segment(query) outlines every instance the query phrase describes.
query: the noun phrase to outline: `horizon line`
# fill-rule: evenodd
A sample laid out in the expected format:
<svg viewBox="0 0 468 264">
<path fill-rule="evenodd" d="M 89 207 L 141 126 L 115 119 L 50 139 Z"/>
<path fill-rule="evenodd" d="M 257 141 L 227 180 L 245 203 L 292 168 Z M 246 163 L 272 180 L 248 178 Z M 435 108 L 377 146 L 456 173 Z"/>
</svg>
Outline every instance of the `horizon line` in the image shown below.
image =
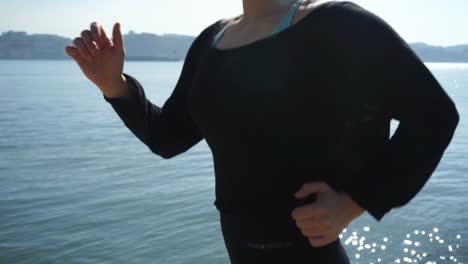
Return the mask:
<svg viewBox="0 0 468 264">
<path fill-rule="evenodd" d="M 123 35 L 127 35 L 131 33 L 136 34 L 147 34 L 159 36 L 168 35 L 175 35 L 191 37 L 195 38 L 198 36 L 196 35 L 189 35 L 177 33 L 167 33 L 169 32 L 157 34 L 159 33 L 145 32 L 138 32 L 132 29 L 129 29 L 127 33 L 123 33 Z M 421 41 L 415 41 L 409 42 L 409 41 L 406 43 L 411 44 L 423 44 L 435 47 L 441 47 L 445 48 L 459 46 L 463 46 L 468 45 L 468 43 L 463 43 L 444 45 L 436 44 L 432 44 L 427 42 Z M 73 37 L 70 37 L 57 34 L 53 33 L 34 33 L 22 30 L 18 30 L 18 31 L 9 29 L 11 30 L 2 31 L 0 32 L 2 36 L 4 33 L 13 32 L 17 32 L 26 33 L 26 35 L 52 35 L 70 39 L 73 40 Z"/>
</svg>

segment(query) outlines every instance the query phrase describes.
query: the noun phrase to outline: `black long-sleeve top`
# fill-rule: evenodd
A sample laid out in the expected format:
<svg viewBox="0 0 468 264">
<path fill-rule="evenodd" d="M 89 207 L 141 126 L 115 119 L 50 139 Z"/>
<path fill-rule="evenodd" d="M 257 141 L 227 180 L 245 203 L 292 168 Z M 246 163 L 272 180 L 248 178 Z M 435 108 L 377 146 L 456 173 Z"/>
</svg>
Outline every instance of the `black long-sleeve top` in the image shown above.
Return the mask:
<svg viewBox="0 0 468 264">
<path fill-rule="evenodd" d="M 391 209 L 406 204 L 418 193 L 436 168 L 453 135 L 460 118 L 454 103 L 428 69 L 392 27 L 376 15 L 354 3 L 332 1 L 323 4 L 282 32 L 235 48 L 221 50 L 210 45 L 216 32 L 220 31 L 219 20 L 208 26 L 197 36 L 189 49 L 179 78 L 172 93 L 162 107 L 155 105 L 146 98 L 142 85 L 131 75 L 125 73 L 132 96 L 119 98 L 105 98 L 130 130 L 154 153 L 166 159 L 171 158 L 186 151 L 204 138 L 212 151 L 215 171 L 216 200 L 214 204 L 220 212 L 249 213 L 253 210 L 278 211 L 289 215 L 297 203 L 293 195 L 304 182 L 323 180 L 336 190 L 345 192 L 378 221 Z M 393 118 L 400 122 L 394 134 L 390 139 L 390 122 Z"/>
</svg>

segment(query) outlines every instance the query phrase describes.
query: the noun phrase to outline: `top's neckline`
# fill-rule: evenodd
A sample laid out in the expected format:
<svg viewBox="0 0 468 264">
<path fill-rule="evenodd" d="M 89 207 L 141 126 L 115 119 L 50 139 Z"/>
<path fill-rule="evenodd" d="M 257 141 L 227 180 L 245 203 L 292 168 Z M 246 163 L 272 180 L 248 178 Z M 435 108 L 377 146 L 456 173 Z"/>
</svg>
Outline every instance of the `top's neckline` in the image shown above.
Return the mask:
<svg viewBox="0 0 468 264">
<path fill-rule="evenodd" d="M 275 39 L 294 31 L 301 27 L 304 24 L 315 14 L 320 7 L 327 3 L 327 2 L 320 4 L 316 6 L 303 17 L 299 20 L 292 24 L 288 27 L 281 31 L 245 44 L 236 47 L 219 49 L 216 46 L 210 45 L 210 49 L 216 53 L 221 54 L 239 51 L 253 47 L 262 43 L 267 42 L 273 39 Z M 217 21 L 215 26 L 216 30 L 214 35 L 219 32 L 222 19 Z M 237 15 L 234 20 L 239 18 L 242 15 Z"/>
</svg>

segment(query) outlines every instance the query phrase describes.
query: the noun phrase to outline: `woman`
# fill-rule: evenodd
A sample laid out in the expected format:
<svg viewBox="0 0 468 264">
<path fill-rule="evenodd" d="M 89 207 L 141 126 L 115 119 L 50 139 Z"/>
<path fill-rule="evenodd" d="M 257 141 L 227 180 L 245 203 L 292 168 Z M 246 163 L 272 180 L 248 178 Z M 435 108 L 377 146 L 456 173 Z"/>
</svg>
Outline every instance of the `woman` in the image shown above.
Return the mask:
<svg viewBox="0 0 468 264">
<path fill-rule="evenodd" d="M 171 95 L 162 107 L 152 104 L 146 97 L 142 86 L 134 77 L 123 72 L 125 52 L 119 23 L 115 24 L 111 41 L 101 26 L 95 22 L 74 41 L 74 46 L 67 46 L 66 51 L 79 65 L 86 76 L 97 86 L 128 128 L 154 153 L 168 159 L 186 151 L 205 138 L 213 154 L 216 184 L 216 199 L 214 203 L 219 211 L 223 237 L 232 263 L 350 263 L 339 237 L 343 229 L 366 210 L 378 221 L 393 208 L 406 204 L 418 193 L 435 169 L 452 137 L 459 119 L 455 105 L 434 77 L 399 35 L 382 19 L 352 2 L 300 0 L 243 0 L 243 14 L 230 19 L 221 19 L 208 26 L 196 37 L 186 56 L 180 77 Z M 388 138 L 391 118 L 399 120 L 399 125 L 393 136 Z"/>
</svg>

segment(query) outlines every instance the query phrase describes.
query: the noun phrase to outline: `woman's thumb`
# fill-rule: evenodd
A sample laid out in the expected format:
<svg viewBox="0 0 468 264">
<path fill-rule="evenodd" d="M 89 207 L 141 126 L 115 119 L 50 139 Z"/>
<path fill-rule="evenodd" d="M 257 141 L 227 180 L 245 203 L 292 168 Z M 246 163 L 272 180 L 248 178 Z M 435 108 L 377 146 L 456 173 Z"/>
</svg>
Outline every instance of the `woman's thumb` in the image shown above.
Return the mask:
<svg viewBox="0 0 468 264">
<path fill-rule="evenodd" d="M 305 197 L 315 193 L 318 193 L 323 191 L 326 189 L 323 183 L 321 182 L 307 182 L 295 193 L 295 197 L 299 199 L 305 198 Z"/>
<path fill-rule="evenodd" d="M 122 50 L 123 52 L 124 46 L 123 41 L 123 37 L 121 32 L 120 23 L 116 22 L 113 28 L 113 37 L 112 42 L 113 40 L 114 45 L 118 50 Z"/>
</svg>

